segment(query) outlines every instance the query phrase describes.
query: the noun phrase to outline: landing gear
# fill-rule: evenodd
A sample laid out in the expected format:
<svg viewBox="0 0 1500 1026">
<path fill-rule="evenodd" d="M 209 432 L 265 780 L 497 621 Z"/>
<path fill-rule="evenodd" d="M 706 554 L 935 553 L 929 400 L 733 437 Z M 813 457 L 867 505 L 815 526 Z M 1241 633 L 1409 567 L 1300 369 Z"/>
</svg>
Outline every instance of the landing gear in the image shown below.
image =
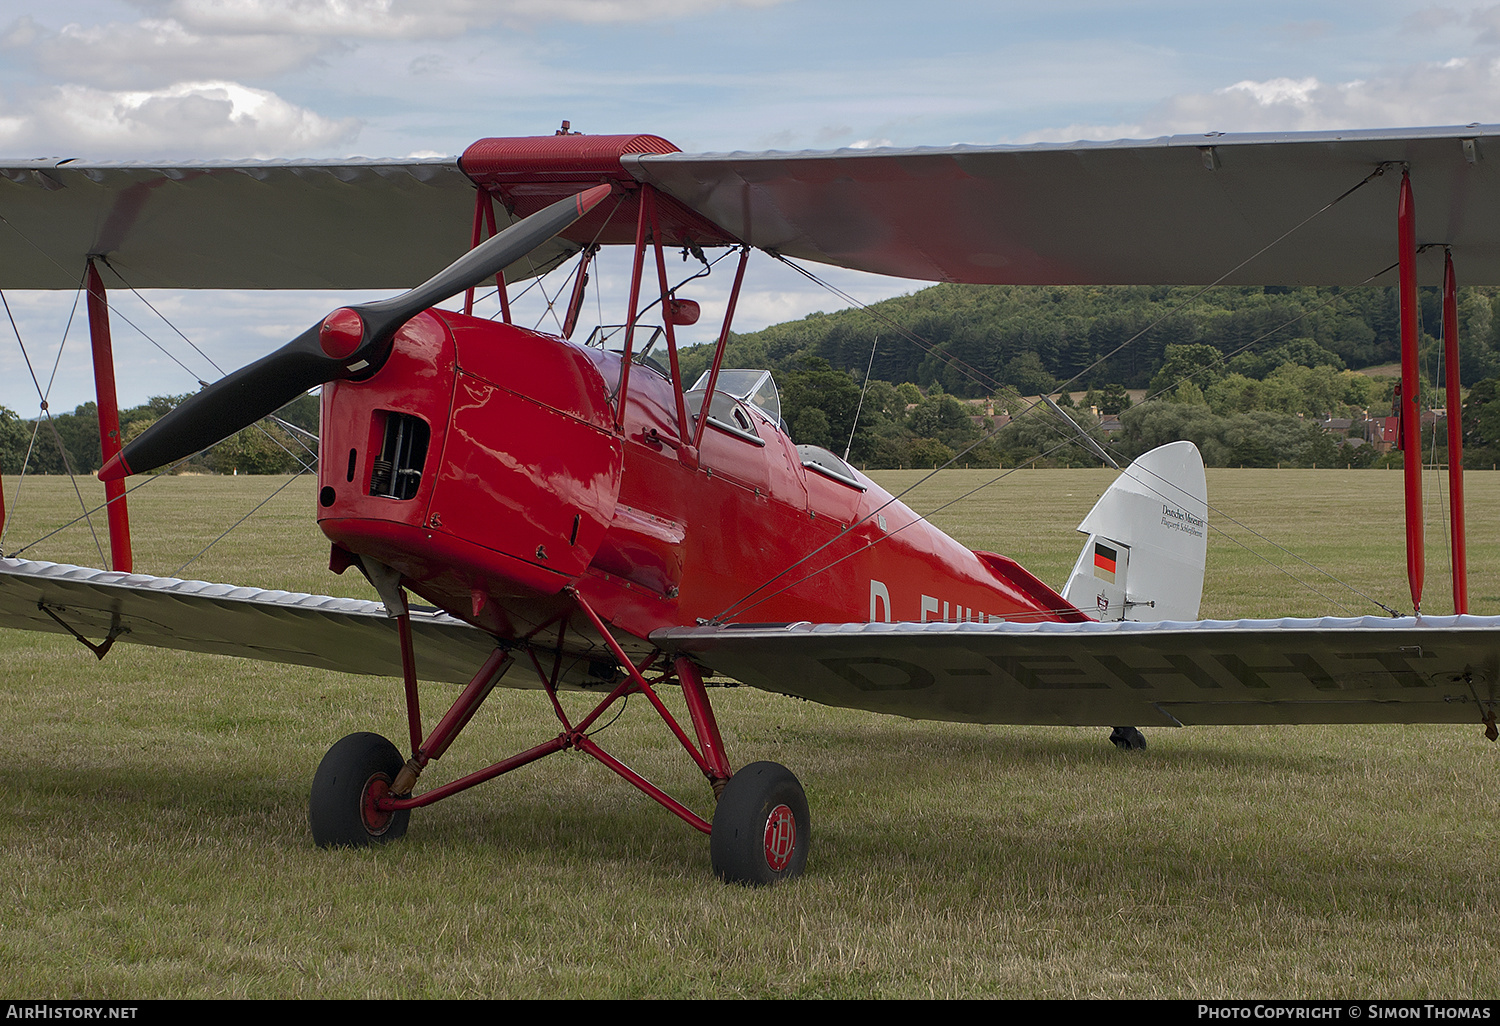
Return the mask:
<svg viewBox="0 0 1500 1026">
<path fill-rule="evenodd" d="M 1136 727 L 1117 727 L 1113 728 L 1109 740 L 1118 748 L 1122 750 L 1145 750 L 1148 745 L 1144 736 Z"/>
<path fill-rule="evenodd" d="M 659 650 L 632 660 L 584 598 L 570 591 L 571 599 L 612 653 L 621 678 L 581 717 L 569 714 L 557 697 L 567 680 L 563 631 L 572 629 L 565 620 L 557 623 L 555 649 L 537 647 L 535 642 L 499 643 L 435 727 L 423 732 L 408 613 L 397 615 L 412 756 L 405 760 L 391 742 L 373 733 L 352 734 L 335 744 L 324 757 L 313 780 L 308 814 L 314 840 L 320 847 L 362 847 L 397 839 L 405 835 L 412 809 L 424 807 L 553 754 L 572 750 L 588 755 L 710 839 L 711 863 L 723 881 L 760 886 L 799 876 L 804 871 L 811 839 L 807 798 L 795 776 L 782 765 L 761 761 L 733 774 L 699 668 L 687 656 L 665 657 Z M 515 660 L 513 654 L 523 654 L 532 662 L 562 729 L 556 735 L 509 758 L 413 795 L 422 768 L 442 756 Z M 596 724 L 611 706 L 635 694 L 643 695 L 703 774 L 719 800 L 711 821 L 683 804 L 599 746 Z M 675 678 L 690 716 L 693 736 L 683 729 L 656 691 Z M 387 601 L 388 608 L 404 607 L 404 595 L 397 589 Z M 550 673 L 541 660 L 550 656 Z"/>
<path fill-rule="evenodd" d="M 347 846 L 361 847 L 398 839 L 405 835 L 411 811 L 381 811 L 375 804 L 390 792 L 391 784 L 404 765 L 404 761 L 392 743 L 378 734 L 356 733 L 345 737 L 334 745 L 323 758 L 313 779 L 309 808 L 309 820 L 315 843 L 321 847 Z"/>
<path fill-rule="evenodd" d="M 799 876 L 805 867 L 810 839 L 810 824 L 807 801 L 801 785 L 789 770 L 773 762 L 756 762 L 733 774 L 719 799 L 713 819 L 711 839 L 711 860 L 715 873 L 721 880 L 755 886 L 768 885 Z"/>
</svg>

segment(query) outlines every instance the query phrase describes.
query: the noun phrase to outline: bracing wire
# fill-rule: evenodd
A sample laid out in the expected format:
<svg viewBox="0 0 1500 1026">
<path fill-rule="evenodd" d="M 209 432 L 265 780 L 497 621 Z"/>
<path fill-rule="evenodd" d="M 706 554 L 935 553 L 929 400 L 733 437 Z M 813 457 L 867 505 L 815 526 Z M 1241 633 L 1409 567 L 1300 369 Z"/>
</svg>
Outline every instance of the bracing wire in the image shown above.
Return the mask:
<svg viewBox="0 0 1500 1026">
<path fill-rule="evenodd" d="M 174 570 L 169 576 L 175 577 L 200 558 L 211 548 L 246 521 L 279 494 L 293 482 L 312 471 L 304 466 L 303 470 L 291 476 L 271 493 L 263 499 L 194 555 Z"/>
<path fill-rule="evenodd" d="M 1222 274 L 1211 283 L 1198 290 L 1170 308 L 1160 316 L 1109 352 L 1065 381 L 1059 388 L 1065 389 L 1081 377 L 1100 365 L 1146 334 L 1184 306 L 1196 300 L 1211 289 L 1220 285 L 1228 278 L 1303 227 L 1376 178 L 1384 174 L 1389 165 L 1383 163 L 1360 181 L 1307 216 Z M 850 526 L 828 541 L 756 587 L 732 603 L 708 622 L 719 623 L 724 622 L 726 617 L 733 615 L 741 615 L 747 610 L 761 604 L 812 577 L 825 571 L 840 562 L 867 549 L 890 535 L 885 535 L 870 542 L 854 552 L 849 553 L 789 584 L 775 592 L 752 603 L 749 600 L 801 565 L 814 557 L 820 552 L 836 542 L 855 527 L 877 514 L 882 510 L 929 479 L 940 470 L 951 466 L 962 456 L 974 448 L 983 441 L 987 441 L 994 433 L 993 429 L 948 460 L 941 468 L 937 468 L 914 484 L 905 489 L 897 496 L 893 497 L 877 509 L 855 524 Z M 798 264 L 783 257 L 777 256 L 786 264 L 832 293 L 839 296 L 854 305 L 884 321 L 891 324 L 901 335 L 915 341 L 929 352 L 933 349 L 923 340 L 915 339 L 912 333 L 881 315 L 830 283 L 824 281 L 816 275 Z M 1389 608 L 1372 597 L 1365 595 L 1351 586 L 1309 563 L 1307 564 L 1352 591 L 1367 599 L 1377 606 L 1390 612 Z M 1075 439 L 1068 437 L 1045 452 L 1031 458 L 1023 466 L 1044 458 L 1064 446 L 1070 444 L 1077 444 Z M 960 499 L 968 497 L 979 490 L 990 486 L 1006 477 L 1020 467 L 1016 467 L 964 494 Z M 1272 566 L 1276 566 L 1289 576 L 1324 598 L 1328 597 L 1316 588 L 1306 582 L 1302 581 L 1289 571 L 1266 559 Z M 953 361 L 958 365 L 978 381 L 977 372 L 962 361 Z M 949 502 L 935 510 L 919 515 L 916 522 L 921 521 L 953 503 Z M 1042 403 L 1040 398 L 1020 413 L 1022 417 L 1034 410 Z M 1294 323 L 1319 308 L 1305 311 L 1286 323 Z M 1287 325 L 1282 325 L 1270 332 L 1265 333 L 1250 344 L 1269 336 Z M 1237 543 L 1248 549 L 1243 543 L 1231 536 L 1224 535 Z M 1240 523 L 1227 515 L 1226 518 L 1237 524 Z M 1342 604 L 1332 599 L 1328 599 L 1345 608 Z M 1251 531 L 1259 537 L 1264 537 L 1257 532 Z M 1275 546 L 1287 552 L 1283 546 Z M 1266 558 L 1256 553 L 1261 559 Z M 982 377 L 989 378 L 989 374 Z M 1248 346 L 1236 351 L 1241 351 Z M 1223 515 L 1221 511 L 1216 511 Z"/>
<path fill-rule="evenodd" d="M 107 560 L 102 545 L 75 477 L 66 446 L 48 409 L 47 392 L 43 390 L 38 380 L 31 360 L 4 291 L 0 289 L 0 302 L 3 306 L 38 394 L 42 412 L 56 444 L 65 469 L 75 493 L 99 555 L 101 567 Z M 59 346 L 59 360 L 63 348 Z"/>
</svg>

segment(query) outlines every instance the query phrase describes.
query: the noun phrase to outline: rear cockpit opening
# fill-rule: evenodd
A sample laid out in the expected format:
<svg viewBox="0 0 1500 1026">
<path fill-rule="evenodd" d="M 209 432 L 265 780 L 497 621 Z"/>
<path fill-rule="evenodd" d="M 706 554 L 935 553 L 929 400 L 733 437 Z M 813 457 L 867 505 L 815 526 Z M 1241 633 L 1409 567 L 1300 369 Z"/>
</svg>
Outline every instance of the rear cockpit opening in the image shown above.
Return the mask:
<svg viewBox="0 0 1500 1026">
<path fill-rule="evenodd" d="M 803 467 L 816 473 L 862 492 L 866 490 L 866 485 L 861 482 L 852 467 L 845 461 L 827 449 L 809 444 L 798 444 L 796 448 Z"/>
</svg>

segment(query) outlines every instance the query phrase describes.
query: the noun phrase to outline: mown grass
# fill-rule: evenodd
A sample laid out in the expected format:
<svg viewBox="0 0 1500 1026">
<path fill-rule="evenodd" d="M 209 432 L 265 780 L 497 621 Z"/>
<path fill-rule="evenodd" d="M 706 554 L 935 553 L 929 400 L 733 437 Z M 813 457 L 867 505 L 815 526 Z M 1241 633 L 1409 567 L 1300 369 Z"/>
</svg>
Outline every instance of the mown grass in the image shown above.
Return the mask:
<svg viewBox="0 0 1500 1026">
<path fill-rule="evenodd" d="M 354 729 L 405 737 L 397 682 L 120 646 L 101 663 L 67 638 L 0 634 L 0 738 L 11 758 L 0 818 L 0 948 L 11 997 L 553 997 L 1186 996 L 1493 997 L 1500 992 L 1500 886 L 1487 871 L 1496 844 L 1495 749 L 1472 727 L 1153 729 L 1147 753 L 1116 753 L 1098 729 L 1001 728 L 914 722 L 791 701 L 743 688 L 714 693 L 732 759 L 784 761 L 802 778 L 813 808 L 815 847 L 805 878 L 765 892 L 718 885 L 709 874 L 707 842 L 585 757 L 556 757 L 416 814 L 406 840 L 378 851 L 318 851 L 306 830 L 306 785 L 327 746 Z M 1209 476 L 1214 504 L 1384 602 L 1406 608 L 1397 473 L 1227 470 Z M 1049 582 L 1059 582 L 1078 553 L 1074 526 L 1112 476 L 1087 470 L 1019 472 L 937 520 L 967 544 L 1012 553 Z M 329 575 L 305 479 L 189 567 L 186 576 L 358 595 L 363 583 Z M 163 479 L 132 497 L 138 569 L 168 574 L 281 482 L 263 479 Z M 1214 534 L 1205 616 L 1345 613 Z M 539 694 L 499 691 L 429 779 L 444 780 L 549 736 L 552 724 Z M 600 740 L 638 769 L 707 812 L 707 790 L 644 707 L 635 702 Z M 1500 613 L 1495 505 L 1500 474 L 1469 477 L 1473 610 Z M 8 552 L 67 518 L 67 482 L 6 479 Z M 71 528 L 26 556 L 97 564 L 88 531 Z M 913 496 L 916 508 L 939 504 L 993 474 L 945 473 Z M 1435 527 L 1426 610 L 1447 611 L 1444 549 Z M 1324 581 L 1319 587 L 1355 614 L 1379 609 Z M 882 474 L 892 487 L 920 475 Z"/>
</svg>

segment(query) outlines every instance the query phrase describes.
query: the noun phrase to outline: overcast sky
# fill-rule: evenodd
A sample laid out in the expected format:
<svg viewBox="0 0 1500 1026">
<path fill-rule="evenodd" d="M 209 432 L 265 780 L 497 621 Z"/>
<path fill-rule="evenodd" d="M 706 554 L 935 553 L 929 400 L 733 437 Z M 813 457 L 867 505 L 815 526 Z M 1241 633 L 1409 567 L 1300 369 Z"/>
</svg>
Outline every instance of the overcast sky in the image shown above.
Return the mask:
<svg viewBox="0 0 1500 1026">
<path fill-rule="evenodd" d="M 1435 5 L 1394 0 L 1231 3 L 1050 0 L 1046 3 L 837 0 L 57 0 L 8 0 L 0 6 L 0 157 L 68 156 L 94 160 L 451 155 L 483 136 L 550 134 L 564 118 L 585 133 L 655 132 L 688 152 L 1150 137 L 1179 132 L 1398 127 L 1500 122 L 1500 4 Z M 335 293 L 162 293 L 146 297 L 227 371 L 280 344 L 344 300 Z M 183 370 L 119 320 L 115 329 L 122 405 L 189 390 L 217 373 L 130 295 L 116 295 L 120 310 L 187 365 Z M 761 261 L 737 320 L 742 330 L 846 304 Z M 44 385 L 72 306 L 71 294 L 6 293 Z M 51 392 L 53 409 L 68 409 L 93 397 L 80 315 Z M 34 417 L 39 401 L 13 337 L 0 337 L 0 404 Z M 867 276 L 839 275 L 839 283 L 866 302 L 920 286 Z M 699 297 L 711 316 L 719 294 L 711 288 Z"/>
</svg>

